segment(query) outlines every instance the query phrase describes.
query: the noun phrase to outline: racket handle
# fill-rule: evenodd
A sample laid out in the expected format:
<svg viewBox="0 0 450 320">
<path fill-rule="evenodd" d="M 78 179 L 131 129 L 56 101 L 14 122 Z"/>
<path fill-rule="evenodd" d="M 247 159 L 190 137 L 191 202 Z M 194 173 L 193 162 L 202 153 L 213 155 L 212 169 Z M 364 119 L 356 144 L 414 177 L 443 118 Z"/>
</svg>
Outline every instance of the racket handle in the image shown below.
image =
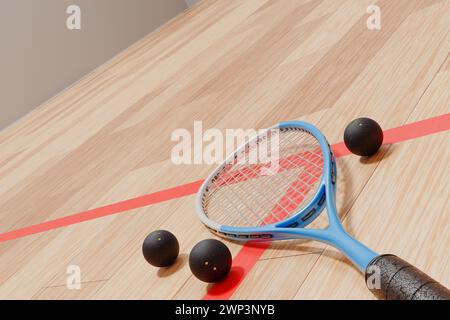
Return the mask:
<svg viewBox="0 0 450 320">
<path fill-rule="evenodd" d="M 409 263 L 394 255 L 381 255 L 371 261 L 365 272 L 366 283 L 370 291 L 379 299 L 396 300 L 450 300 L 450 290 L 433 279 Z M 377 283 L 377 276 L 379 281 Z"/>
</svg>

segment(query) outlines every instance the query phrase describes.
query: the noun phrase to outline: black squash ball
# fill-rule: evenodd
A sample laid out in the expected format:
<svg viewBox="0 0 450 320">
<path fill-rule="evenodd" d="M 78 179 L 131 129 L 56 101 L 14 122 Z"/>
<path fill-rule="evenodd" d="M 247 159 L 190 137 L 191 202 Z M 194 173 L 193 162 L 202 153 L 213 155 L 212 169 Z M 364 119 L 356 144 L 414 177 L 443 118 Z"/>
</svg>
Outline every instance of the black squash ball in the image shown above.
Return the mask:
<svg viewBox="0 0 450 320">
<path fill-rule="evenodd" d="M 378 151 L 381 146 L 383 142 L 383 133 L 382 129 L 379 124 L 375 121 L 369 118 L 358 118 L 349 123 L 345 130 L 344 135 L 344 142 L 347 148 L 353 153 L 360 156 L 370 156 L 374 154 Z"/>
<path fill-rule="evenodd" d="M 232 263 L 232 256 L 230 251 L 226 245 L 220 241 L 213 239 L 207 239 L 196 244 L 189 254 L 189 265 L 192 272 L 199 280 L 210 283 L 217 282 L 225 278 L 230 271 Z"/>
<path fill-rule="evenodd" d="M 157 230 L 149 234 L 144 241 L 142 248 L 143 254 L 147 262 L 152 265 L 156 267 L 167 267 L 173 264 L 177 258 L 179 253 L 179 244 L 177 239 L 171 232 L 163 230 Z"/>
</svg>

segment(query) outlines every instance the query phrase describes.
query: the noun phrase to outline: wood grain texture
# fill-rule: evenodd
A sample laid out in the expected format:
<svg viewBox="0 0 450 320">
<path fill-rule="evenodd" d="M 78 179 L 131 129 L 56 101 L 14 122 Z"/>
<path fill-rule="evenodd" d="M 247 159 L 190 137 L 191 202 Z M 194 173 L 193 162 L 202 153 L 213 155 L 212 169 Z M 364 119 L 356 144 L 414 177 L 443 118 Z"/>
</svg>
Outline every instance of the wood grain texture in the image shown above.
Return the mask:
<svg viewBox="0 0 450 320">
<path fill-rule="evenodd" d="M 397 1 L 335 0 L 248 0 L 244 1 L 204 1 L 176 18 L 0 134 L 0 233 L 204 178 L 213 167 L 205 165 L 175 165 L 170 161 L 171 133 L 176 128 L 192 129 L 194 120 L 202 120 L 205 128 L 263 128 L 286 119 L 304 119 L 317 125 L 332 143 L 341 141 L 345 123 L 358 116 L 370 116 L 387 128 L 450 112 L 450 30 L 450 0 L 401 0 Z M 135 298 L 139 299 L 202 298 L 208 286 L 191 276 L 185 256 L 198 241 L 213 236 L 196 220 L 193 197 L 187 197 L 0 244 L 0 298 L 66 299 Z M 450 149 L 447 132 L 385 148 L 372 159 L 365 161 L 350 156 L 338 160 L 339 179 L 338 208 L 350 233 L 378 251 L 398 254 L 450 286 L 448 182 L 450 175 L 446 162 Z M 291 241 L 271 245 L 232 298 L 312 299 L 317 298 L 373 298 L 365 289 L 360 274 L 333 249 L 315 242 Z M 141 243 L 148 232 L 160 228 L 172 230 L 179 238 L 183 255 L 174 268 L 164 271 L 151 268 L 141 256 Z M 83 286 L 78 292 L 65 289 L 66 269 L 71 263 L 81 266 Z M 367 6 L 374 3 L 381 7 L 383 29 L 373 32 L 366 28 Z M 227 243 L 234 254 L 241 248 L 238 244 Z"/>
</svg>

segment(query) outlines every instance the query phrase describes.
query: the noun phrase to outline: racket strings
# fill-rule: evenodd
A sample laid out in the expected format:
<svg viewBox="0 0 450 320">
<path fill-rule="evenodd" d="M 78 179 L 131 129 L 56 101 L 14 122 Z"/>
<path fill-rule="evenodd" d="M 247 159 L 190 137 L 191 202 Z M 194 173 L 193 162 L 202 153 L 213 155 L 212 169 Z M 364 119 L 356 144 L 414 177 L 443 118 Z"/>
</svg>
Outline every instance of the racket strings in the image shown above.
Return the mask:
<svg viewBox="0 0 450 320">
<path fill-rule="evenodd" d="M 248 207 L 259 222 L 263 222 L 263 216 L 259 214 L 258 213 L 257 206 L 260 207 L 258 199 L 252 198 L 247 198 L 250 203 Z M 238 211 L 239 209 L 244 209 L 244 200 L 240 194 L 243 191 L 245 192 L 245 190 L 242 190 L 238 183 L 236 183 L 237 188 L 236 189 L 238 190 L 230 189 L 234 196 L 233 198 L 240 201 L 237 206 Z M 247 217 L 244 215 L 240 215 L 237 217 L 241 218 L 241 217 L 245 219 Z M 222 182 L 224 182 L 223 178 L 219 175 L 219 179 L 220 178 Z M 225 193 L 225 197 L 226 197 L 228 201 L 230 199 L 228 198 Z M 237 214 L 239 212 L 237 211 L 236 211 Z M 248 219 L 247 222 L 249 222 Z"/>
<path fill-rule="evenodd" d="M 218 200 L 217 206 L 214 206 L 214 202 L 211 202 L 209 210 L 211 212 L 216 212 L 223 208 L 227 210 L 234 209 L 230 211 L 235 215 L 234 220 L 227 219 L 227 221 L 221 221 L 223 222 L 227 222 L 228 225 L 243 225 L 239 220 L 244 220 L 245 224 L 244 225 L 262 225 L 267 224 L 264 219 L 268 219 L 262 214 L 257 213 L 259 212 L 264 213 L 266 201 L 272 202 L 276 200 L 274 196 L 270 197 L 270 193 L 263 192 L 255 187 L 253 183 L 247 183 L 247 187 L 248 187 L 254 190 L 254 197 L 250 197 L 243 199 L 239 192 L 244 193 L 247 191 L 241 187 L 236 183 L 237 188 L 225 190 L 232 194 L 230 196 L 227 192 L 223 192 L 223 197 L 216 195 L 216 200 Z M 249 220 L 246 211 L 250 211 L 257 220 Z M 270 186 L 270 184 L 263 182 L 268 179 L 259 179 L 259 182 L 266 186 Z M 275 219 L 278 218 L 271 212 L 268 213 Z M 219 179 L 223 182 L 222 178 L 219 175 Z M 223 216 L 226 218 L 233 218 L 231 217 Z M 231 209 L 229 205 L 229 204 L 231 204 Z"/>
<path fill-rule="evenodd" d="M 296 186 L 296 184 L 291 184 L 291 185 L 282 199 L 284 201 L 278 201 L 276 205 L 269 212 L 270 216 L 263 217 L 257 213 L 267 211 L 267 204 L 264 203 L 265 197 L 270 199 L 269 204 L 272 204 L 276 202 L 276 198 L 274 197 L 269 198 L 268 193 L 265 193 L 264 197 L 262 193 L 255 189 L 254 184 L 250 184 L 256 196 L 255 198 L 250 198 L 247 203 L 253 214 L 258 219 L 258 225 L 261 225 L 275 222 L 280 220 L 295 209 L 306 196 L 304 192 L 300 191 Z M 237 218 L 244 218 L 246 223 L 248 224 L 250 220 L 246 219 L 247 215 L 237 215 L 238 211 L 245 209 L 242 203 L 244 200 L 240 194 L 244 191 L 242 187 L 240 186 L 233 191 L 233 197 L 231 197 L 225 193 L 223 199 L 226 201 L 221 201 L 221 207 L 229 209 L 227 205 L 227 201 L 236 209 L 231 211 L 236 213 Z M 263 179 L 262 185 L 266 186 L 267 190 L 279 198 L 279 194 L 273 188 L 273 183 L 266 183 L 267 179 Z M 227 223 L 237 224 L 236 219 L 235 221 Z M 251 224 L 254 225 L 256 221 L 252 220 Z M 304 186 L 300 186 L 303 190 L 304 190 Z M 278 175 L 276 179 L 280 179 Z"/>
<path fill-rule="evenodd" d="M 268 199 L 272 202 L 276 196 L 277 192 L 274 189 L 273 184 L 267 182 L 268 180 L 269 179 L 264 179 L 262 183 L 267 188 L 268 192 L 274 196 Z M 268 198 L 264 198 L 264 196 L 258 190 L 254 188 L 254 184 L 252 184 L 252 187 L 255 191 L 255 195 L 258 199 L 257 198 L 258 204 L 260 209 L 264 210 L 265 208 L 263 205 L 264 201 Z M 270 218 L 273 218 L 276 222 L 279 218 L 275 211 L 273 210 L 272 210 L 268 213 L 270 214 Z M 267 215 L 265 218 L 261 219 L 259 225 L 261 225 L 268 224 L 267 219 Z M 287 212 L 289 210 L 283 206 L 280 202 L 279 206 L 283 209 L 282 210 Z M 290 201 L 294 201 L 293 200 L 289 198 Z"/>
<path fill-rule="evenodd" d="M 281 218 L 286 217 L 286 213 L 289 214 L 292 209 L 296 207 L 299 203 L 298 198 L 293 199 L 286 195 L 283 200 L 290 202 L 290 208 L 285 207 L 282 202 L 279 202 L 275 209 L 271 211 L 271 215 L 270 219 L 266 219 L 262 221 L 261 215 L 258 214 L 256 209 L 251 210 L 257 218 L 260 224 L 264 224 L 271 223 L 277 221 Z M 233 200 L 230 200 L 230 197 L 226 196 L 224 198 L 235 207 L 236 210 L 242 210 L 242 205 L 235 206 L 235 200 L 240 199 L 238 203 L 242 204 L 242 197 L 238 194 L 234 194 Z M 304 198 L 305 194 L 295 187 L 295 184 L 290 187 L 290 189 L 302 194 L 300 198 Z M 259 198 L 252 202 L 250 208 L 256 207 L 255 203 L 257 204 L 261 200 L 261 196 Z M 265 185 L 270 187 L 273 191 L 273 183 L 268 184 L 266 182 Z M 222 202 L 222 207 L 227 208 L 226 203 Z M 239 185 L 239 191 L 242 192 L 242 189 Z M 263 206 L 259 205 L 257 209 L 259 209 Z M 277 216 L 274 216 L 273 212 L 276 212 Z M 278 214 L 281 213 L 283 217 L 280 217 Z M 261 195 L 261 193 L 256 193 L 256 195 Z M 246 219 L 246 223 L 249 223 L 248 219 Z M 258 190 L 253 189 L 254 191 L 258 192 Z M 246 217 L 245 215 L 241 216 L 242 217 Z M 276 177 L 280 177 L 278 174 Z M 311 180 L 307 181 L 311 183 Z M 293 203 L 296 206 L 292 206 Z M 253 221 L 252 224 L 256 224 Z M 291 162 L 291 167 L 293 167 L 292 164 Z M 314 177 L 311 178 L 314 179 Z M 236 221 L 233 222 L 236 223 Z"/>
<path fill-rule="evenodd" d="M 318 141 L 310 134 L 300 129 L 281 130 L 276 133 L 278 141 L 277 159 L 270 159 L 277 162 L 275 172 L 270 172 L 273 163 L 254 163 L 250 161 L 249 153 L 256 152 L 261 140 L 257 139 L 248 145 L 228 163 L 223 168 L 212 180 L 202 196 L 202 203 L 204 212 L 210 219 L 222 225 L 237 226 L 258 226 L 272 223 L 286 219 L 295 214 L 308 204 L 316 193 L 320 183 L 323 169 L 323 155 Z M 273 158 L 272 150 L 267 154 Z"/>
<path fill-rule="evenodd" d="M 287 188 L 285 193 L 279 201 L 275 205 L 271 211 L 272 212 L 276 212 L 277 219 L 266 221 L 266 224 L 270 223 L 274 223 L 287 218 L 293 214 L 299 211 L 300 203 L 308 203 L 314 194 L 316 192 L 309 192 L 312 191 L 311 187 L 315 182 L 320 180 L 321 172 L 314 171 L 320 175 L 313 175 L 307 170 L 303 167 L 299 175 L 298 179 L 294 180 Z M 304 163 L 296 163 L 299 165 L 304 165 Z M 278 181 L 281 177 L 277 177 Z M 309 177 L 305 176 L 306 173 Z"/>
<path fill-rule="evenodd" d="M 260 192 L 255 188 L 254 184 L 249 184 L 251 189 L 252 188 L 255 192 L 255 197 L 253 198 L 249 198 L 249 201 L 259 210 L 264 209 L 263 203 L 267 198 Z M 264 215 L 260 215 L 256 213 L 259 219 L 258 220 L 259 224 L 264 224 Z M 266 179 L 263 179 L 261 183 L 262 183 L 267 186 L 270 186 L 270 184 L 265 183 Z M 257 210 L 252 208 L 254 206 L 249 206 L 253 211 Z M 275 218 L 276 218 L 271 211 L 270 214 Z"/>
<path fill-rule="evenodd" d="M 277 192 L 274 188 L 274 183 L 267 183 L 268 179 L 263 179 L 261 183 L 263 184 L 272 195 L 277 196 Z M 255 193 L 255 195 L 258 199 L 256 200 L 262 201 L 257 203 L 259 203 L 259 207 L 264 209 L 262 203 L 265 199 L 261 192 L 255 188 L 255 184 L 250 184 Z M 244 173 L 245 169 L 249 169 L 253 173 L 252 177 L 259 175 L 253 167 L 254 166 L 246 167 L 242 170 Z M 305 197 L 307 196 L 301 191 L 296 188 L 294 184 L 288 187 L 298 193 Z M 280 208 L 285 212 L 291 211 L 286 207 L 279 201 L 276 206 Z M 274 215 L 275 209 L 270 211 L 271 218 L 275 218 L 270 221 L 277 221 L 280 217 Z M 288 191 L 284 197 L 288 199 L 290 203 L 296 203 L 296 200 L 289 197 L 289 193 Z M 296 168 L 292 161 L 289 161 L 290 165 L 290 168 Z M 280 175 L 274 175 L 274 178 L 281 179 Z M 270 202 L 272 202 L 275 200 L 273 196 L 272 198 L 269 198 Z M 261 221 L 260 219 L 261 224 L 267 224 L 267 221 Z M 250 178 L 246 174 L 244 178 Z M 280 183 L 281 181 L 277 181 Z"/>
</svg>

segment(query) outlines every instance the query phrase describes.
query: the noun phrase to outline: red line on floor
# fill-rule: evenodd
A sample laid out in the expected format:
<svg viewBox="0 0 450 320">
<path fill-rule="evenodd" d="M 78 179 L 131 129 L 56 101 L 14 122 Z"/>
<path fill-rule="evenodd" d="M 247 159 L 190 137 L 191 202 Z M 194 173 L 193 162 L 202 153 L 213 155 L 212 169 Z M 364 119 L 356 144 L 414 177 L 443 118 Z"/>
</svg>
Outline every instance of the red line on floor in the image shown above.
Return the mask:
<svg viewBox="0 0 450 320">
<path fill-rule="evenodd" d="M 0 243 L 34 234 L 43 232 L 74 224 L 131 210 L 174 199 L 193 194 L 199 189 L 203 181 L 203 180 L 193 182 L 142 196 L 94 209 L 38 224 L 12 231 L 0 234 Z"/>
<path fill-rule="evenodd" d="M 131 199 L 94 209 L 53 220 L 34 225 L 0 234 L 0 243 L 51 230 L 131 210 L 174 199 L 190 195 L 195 194 L 204 180 L 200 180 L 172 188 Z M 233 276 L 227 277 L 226 281 L 211 286 L 204 298 L 207 299 L 227 299 L 231 297 L 244 278 L 250 271 L 270 244 L 266 243 L 262 245 L 246 244 L 236 256 L 233 261 Z M 440 116 L 412 123 L 384 131 L 384 144 L 390 144 L 412 139 L 448 130 L 450 129 L 450 113 Z M 350 154 L 343 142 L 331 146 L 337 158 Z"/>
</svg>

